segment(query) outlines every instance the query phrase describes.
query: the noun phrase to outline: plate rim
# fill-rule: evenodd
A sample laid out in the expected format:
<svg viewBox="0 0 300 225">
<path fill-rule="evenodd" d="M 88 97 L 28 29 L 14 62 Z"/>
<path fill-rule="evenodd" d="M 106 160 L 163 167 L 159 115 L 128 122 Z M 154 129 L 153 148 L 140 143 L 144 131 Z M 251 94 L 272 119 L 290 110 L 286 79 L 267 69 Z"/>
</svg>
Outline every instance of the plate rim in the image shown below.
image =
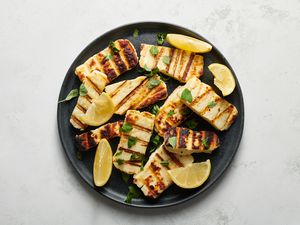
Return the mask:
<svg viewBox="0 0 300 225">
<path fill-rule="evenodd" d="M 57 125 L 59 137 L 62 146 L 67 157 L 73 168 L 77 173 L 82 180 L 92 189 L 106 198 L 111 200 L 119 204 L 128 206 L 134 208 L 144 208 L 149 209 L 170 207 L 184 203 L 196 197 L 205 192 L 216 184 L 225 173 L 232 162 L 240 145 L 242 139 L 244 128 L 244 119 L 245 115 L 244 100 L 241 88 L 239 82 L 235 73 L 231 65 L 224 56 L 218 49 L 218 48 L 204 37 L 198 33 L 183 26 L 167 22 L 155 21 L 140 21 L 142 22 L 125 23 L 127 24 L 120 25 L 110 30 L 108 30 L 97 37 L 87 45 L 80 52 L 73 61 L 66 73 L 61 86 L 58 98 L 58 100 L 62 98 L 62 91 L 65 84 L 68 78 L 68 74 L 73 72 L 71 69 L 86 50 L 92 46 L 100 39 L 104 36 L 110 33 L 123 28 L 133 26 L 137 26 L 150 25 L 154 24 L 159 25 L 176 27 L 189 32 L 196 36 L 199 36 L 204 41 L 212 45 L 217 54 L 222 58 L 232 72 L 236 82 L 236 87 L 240 96 L 240 103 L 241 109 L 239 112 L 241 123 L 240 131 L 238 134 L 237 140 L 235 143 L 235 148 L 233 153 L 231 157 L 226 162 L 220 173 L 217 174 L 211 182 L 210 185 L 206 186 L 199 191 L 194 193 L 183 199 L 174 202 L 162 204 L 148 205 L 144 205 L 131 203 L 131 204 L 123 202 L 111 197 L 109 194 L 105 193 L 94 188 L 86 178 L 78 166 L 74 161 L 67 150 L 67 145 L 62 137 L 62 127 L 60 122 L 62 119 L 59 113 L 61 109 L 61 104 L 58 104 L 57 109 Z"/>
</svg>

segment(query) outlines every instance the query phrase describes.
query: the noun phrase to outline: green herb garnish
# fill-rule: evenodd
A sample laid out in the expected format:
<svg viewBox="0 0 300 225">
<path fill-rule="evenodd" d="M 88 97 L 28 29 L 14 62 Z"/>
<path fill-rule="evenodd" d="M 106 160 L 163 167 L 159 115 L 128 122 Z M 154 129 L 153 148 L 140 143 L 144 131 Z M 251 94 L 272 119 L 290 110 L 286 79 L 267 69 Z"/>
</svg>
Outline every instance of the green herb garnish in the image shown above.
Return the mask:
<svg viewBox="0 0 300 225">
<path fill-rule="evenodd" d="M 205 137 L 203 140 L 202 138 L 202 143 L 206 150 L 207 148 L 208 150 L 209 145 L 208 147 L 207 139 Z"/>
<path fill-rule="evenodd" d="M 133 129 L 132 125 L 130 123 L 126 123 L 126 121 L 120 129 L 121 132 L 128 133 Z"/>
<path fill-rule="evenodd" d="M 115 161 L 119 164 L 117 165 L 121 165 L 125 162 L 124 161 L 123 159 L 118 159 Z"/>
<path fill-rule="evenodd" d="M 111 54 L 107 54 L 104 58 L 107 60 L 112 59 L 112 55 Z"/>
<path fill-rule="evenodd" d="M 139 30 L 138 29 L 134 29 L 133 36 L 134 38 L 138 38 L 139 34 Z"/>
<path fill-rule="evenodd" d="M 185 122 L 186 126 L 191 129 L 195 129 L 198 125 L 198 123 L 194 117 L 193 119 L 191 119 Z"/>
<path fill-rule="evenodd" d="M 120 50 L 116 47 L 114 42 L 112 41 L 109 42 L 109 47 L 110 47 L 114 54 L 119 52 Z"/>
<path fill-rule="evenodd" d="M 158 79 L 151 78 L 148 84 L 148 88 L 151 89 L 155 88 L 157 86 L 161 83 L 161 80 L 156 80 Z"/>
<path fill-rule="evenodd" d="M 182 91 L 181 98 L 182 99 L 188 101 L 190 104 L 193 100 L 193 98 L 190 90 L 186 88 Z"/>
<path fill-rule="evenodd" d="M 150 53 L 154 56 L 156 56 L 158 53 L 159 52 L 157 47 L 156 46 L 152 46 L 150 49 Z"/>
<path fill-rule="evenodd" d="M 131 203 L 133 197 L 134 198 L 139 198 L 141 196 L 141 192 L 139 188 L 138 187 L 134 185 L 130 185 L 129 188 L 129 190 L 126 197 L 125 202 L 127 203 Z"/>
<path fill-rule="evenodd" d="M 151 140 L 151 144 L 152 143 L 157 146 L 158 145 L 160 144 L 160 137 L 157 133 Z"/>
<path fill-rule="evenodd" d="M 192 112 L 189 108 L 185 108 L 182 112 L 183 115 L 186 116 L 191 114 Z"/>
<path fill-rule="evenodd" d="M 169 161 L 167 160 L 163 160 L 165 161 L 161 161 L 160 164 L 165 167 L 168 167 L 169 163 Z"/>
<path fill-rule="evenodd" d="M 170 64 L 170 57 L 168 56 L 163 56 L 162 60 L 164 64 L 165 63 L 166 65 Z"/>
<path fill-rule="evenodd" d="M 127 183 L 129 181 L 130 175 L 126 173 L 123 173 L 122 171 L 121 175 L 124 182 Z"/>
<path fill-rule="evenodd" d="M 83 157 L 82 156 L 82 152 L 78 151 L 76 153 L 76 158 L 81 161 Z"/>
<path fill-rule="evenodd" d="M 168 142 L 172 147 L 173 148 L 177 147 L 176 146 L 176 143 L 177 139 L 175 136 L 173 137 L 168 138 Z"/>
<path fill-rule="evenodd" d="M 158 113 L 160 108 L 159 107 L 158 105 L 154 105 L 151 110 L 151 113 L 155 115 L 157 115 L 157 113 Z"/>
<path fill-rule="evenodd" d="M 115 156 L 118 156 L 122 154 L 122 151 L 117 151 L 115 154 Z"/>
<path fill-rule="evenodd" d="M 86 96 L 88 91 L 87 90 L 83 83 L 80 85 L 79 91 L 79 95 L 82 96 Z"/>
<path fill-rule="evenodd" d="M 159 74 L 161 80 L 166 81 L 164 82 L 168 81 L 171 77 L 161 74 Z"/>
<path fill-rule="evenodd" d="M 209 102 L 207 106 L 210 108 L 213 108 L 217 103 L 214 101 L 210 101 L 212 102 Z"/>
<path fill-rule="evenodd" d="M 144 68 L 145 71 L 149 73 L 151 73 L 151 69 L 147 67 L 149 66 L 145 65 Z"/>
<path fill-rule="evenodd" d="M 135 160 L 141 161 L 143 159 L 143 155 L 141 154 L 139 154 L 133 153 L 130 158 L 131 161 L 137 161 Z"/>
<path fill-rule="evenodd" d="M 157 44 L 162 45 L 166 37 L 166 34 L 162 33 L 158 33 L 157 36 Z"/>
<path fill-rule="evenodd" d="M 136 144 L 137 140 L 137 139 L 138 138 L 134 137 L 129 136 L 128 139 L 128 144 L 127 142 L 128 148 L 130 148 Z"/>
<path fill-rule="evenodd" d="M 73 91 L 72 89 L 64 100 L 61 100 L 57 102 L 60 103 L 68 101 L 78 96 L 79 92 L 78 89 L 73 89 Z"/>
<path fill-rule="evenodd" d="M 170 110 L 167 115 L 167 117 L 169 117 L 175 114 L 174 110 Z"/>
</svg>

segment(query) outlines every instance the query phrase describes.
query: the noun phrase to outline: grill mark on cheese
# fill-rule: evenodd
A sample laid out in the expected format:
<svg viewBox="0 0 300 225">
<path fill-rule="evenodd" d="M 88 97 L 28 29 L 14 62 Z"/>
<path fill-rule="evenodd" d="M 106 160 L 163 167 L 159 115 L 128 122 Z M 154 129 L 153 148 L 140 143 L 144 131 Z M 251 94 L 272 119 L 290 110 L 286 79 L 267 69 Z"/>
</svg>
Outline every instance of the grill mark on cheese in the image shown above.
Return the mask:
<svg viewBox="0 0 300 225">
<path fill-rule="evenodd" d="M 167 63 L 166 70 L 168 73 L 170 66 L 171 65 L 173 60 L 174 60 L 175 57 L 173 57 L 174 51 L 176 49 L 172 48 L 171 47 L 169 58 L 170 56 L 170 62 L 168 65 Z"/>
<path fill-rule="evenodd" d="M 207 88 L 205 92 L 201 95 L 196 97 L 189 105 L 189 106 L 193 106 L 199 102 L 207 95 L 213 90 L 208 88 Z"/>
<path fill-rule="evenodd" d="M 102 92 L 94 82 L 87 76 L 86 78 L 91 84 L 93 89 L 100 95 Z"/>
<path fill-rule="evenodd" d="M 206 112 L 211 110 L 211 109 L 208 104 L 200 113 L 202 115 L 206 113 Z M 213 100 L 213 102 L 217 103 L 222 100 L 221 99 L 221 98 L 217 98 Z"/>
<path fill-rule="evenodd" d="M 156 153 L 157 158 L 161 161 L 165 161 L 164 160 L 160 154 L 158 153 Z M 165 167 L 169 170 L 170 168 L 167 164 Z"/>
<path fill-rule="evenodd" d="M 111 92 L 110 96 L 111 98 L 115 96 L 115 95 L 119 93 L 120 89 L 124 86 L 126 85 L 124 84 L 126 84 L 128 80 L 126 80 L 117 88 L 116 89 L 112 94 Z"/>
<path fill-rule="evenodd" d="M 75 107 L 76 107 L 82 112 L 84 113 L 88 110 L 86 109 L 78 103 L 77 103 Z"/>
<path fill-rule="evenodd" d="M 152 161 L 149 167 L 150 171 L 152 174 L 156 179 L 156 184 L 154 188 L 155 190 L 157 187 L 161 190 L 162 190 L 166 188 L 162 178 L 160 175 L 161 168 L 160 167 L 155 165 L 154 161 L 153 163 Z"/>
<path fill-rule="evenodd" d="M 165 149 L 165 147 L 163 147 L 163 149 L 165 152 L 174 163 L 179 167 L 183 167 L 184 166 L 177 158 L 174 154 Z"/>
<path fill-rule="evenodd" d="M 134 138 L 137 138 L 137 141 L 143 144 L 147 145 L 149 142 L 139 139 L 141 138 L 136 137 Z M 128 137 L 131 135 L 124 134 L 122 131 L 122 135 L 128 139 Z"/>
<path fill-rule="evenodd" d="M 184 128 L 180 129 L 176 128 L 176 132 L 177 140 L 179 140 L 178 143 L 178 148 L 186 148 L 187 146 L 187 142 L 188 138 L 187 140 L 189 134 L 189 130 Z"/>
<path fill-rule="evenodd" d="M 154 68 L 156 68 L 161 57 L 164 51 L 164 48 L 161 48 L 159 52 L 154 58 L 155 62 L 154 63 Z M 149 52 L 150 50 L 152 48 L 149 48 Z"/>
<path fill-rule="evenodd" d="M 176 72 L 178 64 L 179 59 L 181 55 L 182 50 L 178 49 L 176 49 L 174 55 L 175 53 L 175 61 L 174 66 L 175 64 L 174 70 L 172 75 L 174 76 L 172 77 L 176 77 Z"/>
<path fill-rule="evenodd" d="M 227 120 L 230 115 L 230 114 L 233 110 L 233 105 L 229 105 L 226 109 L 219 113 L 212 121 L 212 123 L 213 123 L 221 117 L 224 113 L 228 113 L 228 116 L 226 120 L 227 122 Z M 226 123 L 225 124 L 226 126 Z"/>
<path fill-rule="evenodd" d="M 182 76 L 182 80 L 186 80 L 187 76 L 188 73 L 191 67 L 191 65 L 194 59 L 195 55 L 194 53 L 191 53 L 189 57 L 189 59 L 184 71 L 183 75 Z"/>
<path fill-rule="evenodd" d="M 129 69 L 134 68 L 138 61 L 137 56 L 135 53 L 135 49 L 133 49 L 131 45 L 130 45 L 128 41 L 124 40 L 119 40 L 118 42 L 120 46 L 123 50 L 122 52 L 130 67 Z"/>
<path fill-rule="evenodd" d="M 125 164 L 128 164 L 132 166 L 141 167 L 141 163 L 138 163 L 133 161 L 127 160 L 129 161 L 124 161 Z"/>
<path fill-rule="evenodd" d="M 124 152 L 132 154 L 145 155 L 140 153 L 140 152 L 132 150 L 133 149 L 128 149 L 123 147 L 119 147 L 118 151 L 119 150 L 124 151 Z"/>
<path fill-rule="evenodd" d="M 85 127 L 86 129 L 86 125 L 81 122 L 75 115 L 71 115 L 71 119 L 79 126 L 84 129 Z"/>
<path fill-rule="evenodd" d="M 122 60 L 119 54 L 120 53 L 115 53 L 113 56 L 112 60 L 115 64 L 118 70 L 118 71 L 120 74 L 125 72 L 127 69 L 127 68 L 125 64 Z"/>
</svg>

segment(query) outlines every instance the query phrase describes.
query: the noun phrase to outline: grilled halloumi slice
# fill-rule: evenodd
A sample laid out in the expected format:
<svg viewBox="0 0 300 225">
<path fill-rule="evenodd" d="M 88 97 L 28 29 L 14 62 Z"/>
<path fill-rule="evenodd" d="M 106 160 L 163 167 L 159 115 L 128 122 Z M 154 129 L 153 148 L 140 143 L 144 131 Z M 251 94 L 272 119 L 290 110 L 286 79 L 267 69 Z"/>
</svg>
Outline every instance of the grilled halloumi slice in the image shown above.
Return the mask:
<svg viewBox="0 0 300 225">
<path fill-rule="evenodd" d="M 119 39 L 114 42 L 115 47 L 119 49 L 119 53 L 113 53 L 111 47 L 108 47 L 91 57 L 85 62 L 81 65 L 76 68 L 75 73 L 83 83 L 87 90 L 87 96 L 80 96 L 71 116 L 70 121 L 73 126 L 78 129 L 84 130 L 87 126 L 80 118 L 86 111 L 90 105 L 93 99 L 97 97 L 101 94 L 104 89 L 106 85 L 123 73 L 135 67 L 138 61 L 138 57 L 136 51 L 134 47 L 130 41 L 125 39 Z"/>
<path fill-rule="evenodd" d="M 203 60 L 203 56 L 187 51 L 178 49 L 161 46 L 157 46 L 145 44 L 141 44 L 141 48 L 140 57 L 139 63 L 140 67 L 145 68 L 146 65 L 150 69 L 158 68 L 160 72 L 177 80 L 184 83 L 188 81 L 192 76 L 200 77 L 203 73 L 203 67 L 204 63 Z M 150 51 L 151 47 L 156 47 L 158 50 L 158 54 L 154 56 Z"/>
<path fill-rule="evenodd" d="M 120 129 L 123 125 L 123 121 L 116 121 L 118 122 L 109 123 L 99 127 L 99 128 L 80 134 L 75 136 L 75 143 L 79 150 L 84 151 L 86 151 L 94 147 L 98 144 L 101 139 L 106 138 L 104 139 L 109 139 L 120 136 Z"/>
<path fill-rule="evenodd" d="M 153 152 L 150 157 L 143 170 L 137 174 L 134 175 L 134 182 L 141 190 L 145 196 L 152 198 L 156 198 L 173 183 L 167 171 L 167 170 L 185 166 L 189 165 L 193 163 L 194 159 L 192 155 L 184 156 L 177 155 L 172 153 L 168 151 L 161 145 L 158 149 Z"/>
<path fill-rule="evenodd" d="M 160 108 L 155 118 L 155 129 L 158 133 L 159 135 L 163 137 L 166 132 L 172 127 L 175 127 L 179 125 L 186 119 L 187 119 L 191 112 L 185 104 L 181 102 L 181 101 L 177 94 L 180 90 L 182 86 L 179 86 L 171 93 L 165 102 Z"/>
<path fill-rule="evenodd" d="M 231 125 L 236 117 L 238 113 L 238 111 L 235 106 L 228 102 L 224 99 L 217 95 L 213 89 L 208 85 L 202 82 L 197 78 L 193 77 L 183 86 L 178 95 L 180 97 L 183 91 L 187 89 L 191 92 L 192 98 L 192 103 L 182 99 L 180 100 L 197 114 L 208 122 L 217 129 L 222 131 L 228 129 Z"/>
<path fill-rule="evenodd" d="M 175 153 L 181 155 L 189 155 L 193 153 L 210 153 L 214 150 L 219 147 L 219 139 L 217 135 L 213 132 L 209 131 L 202 131 L 198 132 L 186 128 L 180 127 L 174 127 L 169 129 L 164 136 L 164 147 L 170 152 Z M 169 138 L 172 138 L 175 137 L 175 146 L 172 146 L 169 141 Z"/>
<path fill-rule="evenodd" d="M 154 76 L 149 78 L 145 76 L 140 76 L 131 80 L 127 80 L 116 83 L 106 86 L 105 91 L 112 99 L 115 106 L 115 114 L 124 115 L 128 109 L 141 109 L 157 102 L 158 101 L 166 98 L 168 94 L 166 84 L 161 80 L 160 80 L 159 76 Z M 161 83 L 154 87 L 151 84 L 153 80 Z"/>
<path fill-rule="evenodd" d="M 141 170 L 142 162 L 144 156 L 149 142 L 153 131 L 154 121 L 154 115 L 148 112 L 141 112 L 134 110 L 128 110 L 125 117 L 124 123 L 131 124 L 132 128 L 129 132 L 121 132 L 121 136 L 119 144 L 116 152 L 113 157 L 113 163 L 116 168 L 128 174 L 136 174 Z M 129 147 L 128 144 L 130 138 L 137 140 L 133 145 Z"/>
</svg>

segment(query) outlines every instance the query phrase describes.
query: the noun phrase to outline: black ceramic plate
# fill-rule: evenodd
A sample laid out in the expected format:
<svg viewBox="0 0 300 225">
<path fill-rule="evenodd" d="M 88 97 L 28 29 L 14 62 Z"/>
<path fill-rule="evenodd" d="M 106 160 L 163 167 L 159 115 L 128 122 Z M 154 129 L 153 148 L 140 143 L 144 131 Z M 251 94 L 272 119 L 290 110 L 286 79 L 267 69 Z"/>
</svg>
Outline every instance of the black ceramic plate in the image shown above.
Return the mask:
<svg viewBox="0 0 300 225">
<path fill-rule="evenodd" d="M 211 174 L 209 178 L 201 187 L 190 190 L 181 189 L 173 185 L 168 189 L 156 200 L 149 200 L 145 198 L 133 199 L 131 206 L 142 207 L 163 207 L 178 204 L 186 201 L 202 193 L 213 185 L 230 164 L 238 148 L 242 136 L 244 119 L 244 110 L 242 93 L 236 76 L 236 87 L 233 93 L 225 98 L 236 106 L 239 112 L 238 116 L 233 124 L 228 131 L 220 132 L 216 131 L 219 136 L 221 143 L 220 148 L 215 151 L 211 155 L 205 154 L 201 154 L 195 155 L 195 161 L 202 161 L 208 158 L 211 160 L 212 168 Z M 80 82 L 74 73 L 76 67 L 86 61 L 89 57 L 103 49 L 108 45 L 109 41 L 121 38 L 129 39 L 133 43 L 139 55 L 140 43 L 156 44 L 156 37 L 157 33 L 178 33 L 194 37 L 209 42 L 198 34 L 185 28 L 175 25 L 156 22 L 141 22 L 122 26 L 105 33 L 99 37 L 86 47 L 73 62 L 66 75 L 60 91 L 59 99 L 63 99 L 72 89 L 79 87 Z M 103 188 L 95 188 L 93 181 L 93 162 L 95 151 L 94 149 L 84 154 L 82 160 L 78 160 L 76 156 L 77 150 L 74 143 L 74 137 L 81 132 L 73 128 L 69 121 L 70 116 L 77 100 L 73 99 L 72 101 L 64 103 L 58 104 L 58 128 L 61 141 L 66 154 L 74 168 L 89 185 L 99 193 L 117 202 L 125 204 L 124 202 L 128 189 L 128 185 L 122 180 L 120 172 L 113 168 L 112 175 L 108 183 Z M 213 78 L 206 66 L 216 62 L 227 65 L 233 71 L 230 65 L 221 53 L 213 46 L 213 50 L 209 53 L 204 54 L 204 74 L 201 78 L 202 81 L 212 86 L 217 93 L 222 96 L 218 90 L 213 84 Z M 138 76 L 138 67 L 118 77 L 114 82 L 128 79 L 132 79 Z M 208 124 L 197 116 L 199 123 L 198 130 L 215 130 Z M 167 83 L 169 94 L 180 84 L 176 80 L 170 79 Z M 110 141 L 113 151 L 115 151 L 119 138 Z M 135 29 L 139 29 L 139 35 L 137 39 L 132 36 Z M 113 116 L 112 121 L 121 117 Z M 164 45 L 169 46 L 165 42 Z"/>
</svg>

